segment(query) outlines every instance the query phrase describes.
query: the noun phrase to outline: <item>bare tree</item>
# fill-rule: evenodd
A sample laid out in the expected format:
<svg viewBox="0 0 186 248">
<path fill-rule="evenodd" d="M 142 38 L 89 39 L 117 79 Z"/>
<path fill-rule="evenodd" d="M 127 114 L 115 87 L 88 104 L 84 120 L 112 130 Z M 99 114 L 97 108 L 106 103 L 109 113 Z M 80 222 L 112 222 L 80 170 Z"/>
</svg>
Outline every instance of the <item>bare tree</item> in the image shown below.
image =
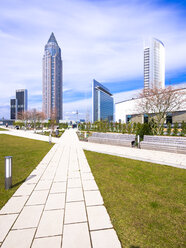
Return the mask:
<svg viewBox="0 0 186 248">
<path fill-rule="evenodd" d="M 53 109 L 51 114 L 50 123 L 51 130 L 53 133 L 54 129 L 55 124 L 56 126 L 57 120 L 57 113 L 56 109 Z"/>
<path fill-rule="evenodd" d="M 157 133 L 160 134 L 164 124 L 166 120 L 166 114 L 171 112 L 178 111 L 182 106 L 182 105 L 186 100 L 186 92 L 182 91 L 183 90 L 174 89 L 174 88 L 170 86 L 163 89 L 155 88 L 144 90 L 139 94 L 139 99 L 137 107 L 138 113 L 143 114 L 147 114 L 151 121 L 153 117 L 154 122 L 156 122 L 157 126 Z"/>
</svg>

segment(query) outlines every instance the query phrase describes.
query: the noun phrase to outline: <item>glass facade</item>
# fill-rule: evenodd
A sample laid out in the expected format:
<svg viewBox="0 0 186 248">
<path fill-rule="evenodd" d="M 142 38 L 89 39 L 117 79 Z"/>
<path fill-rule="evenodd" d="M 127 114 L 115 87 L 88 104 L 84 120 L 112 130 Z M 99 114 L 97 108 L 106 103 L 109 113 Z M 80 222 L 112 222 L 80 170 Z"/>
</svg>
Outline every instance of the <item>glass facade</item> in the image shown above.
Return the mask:
<svg viewBox="0 0 186 248">
<path fill-rule="evenodd" d="M 93 122 L 103 120 L 113 121 L 113 97 L 109 90 L 101 84 L 95 80 L 93 80 L 92 91 L 92 120 Z"/>
<path fill-rule="evenodd" d="M 45 47 L 45 52 L 43 58 L 43 111 L 45 114 L 47 119 L 51 119 L 52 115 L 53 117 L 54 115 L 57 120 L 61 120 L 62 118 L 62 67 L 61 50 L 57 42 L 53 33 L 52 33 Z"/>
<path fill-rule="evenodd" d="M 11 99 L 10 102 L 10 119 L 13 120 L 17 119 L 17 99 Z"/>
<path fill-rule="evenodd" d="M 17 107 L 17 112 L 18 114 L 23 112 L 26 111 L 27 111 L 27 90 L 25 89 L 21 90 L 16 90 Z"/>
<path fill-rule="evenodd" d="M 27 111 L 28 104 L 28 100 L 27 91 L 26 89 L 19 89 L 21 90 L 16 90 L 16 99 L 11 99 L 10 102 L 10 119 L 15 120 L 20 118 L 23 112 Z"/>
</svg>

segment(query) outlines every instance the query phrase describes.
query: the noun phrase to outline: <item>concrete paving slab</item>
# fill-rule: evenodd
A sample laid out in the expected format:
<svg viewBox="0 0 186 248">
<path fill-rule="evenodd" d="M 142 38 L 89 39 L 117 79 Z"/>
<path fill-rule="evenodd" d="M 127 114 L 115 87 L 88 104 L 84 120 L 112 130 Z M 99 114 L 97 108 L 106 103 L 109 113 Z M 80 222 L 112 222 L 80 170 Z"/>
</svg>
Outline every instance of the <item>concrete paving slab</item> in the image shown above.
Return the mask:
<svg viewBox="0 0 186 248">
<path fill-rule="evenodd" d="M 86 190 L 98 190 L 98 187 L 95 181 L 96 180 L 84 180 L 82 181 L 83 185 L 83 189 Z"/>
<path fill-rule="evenodd" d="M 25 229 L 23 230 L 14 230 L 10 231 L 10 232 L 1 247 L 2 248 L 30 248 L 32 242 L 33 236 L 34 238 L 35 229 Z"/>
<path fill-rule="evenodd" d="M 62 248 L 91 248 L 90 238 L 89 234 L 88 227 L 87 223 L 78 223 L 80 224 L 76 224 L 64 225 L 64 234 L 63 239 Z"/>
<path fill-rule="evenodd" d="M 13 227 L 13 229 L 33 228 L 38 226 L 39 221 L 43 210 L 44 205 L 40 205 L 36 206 L 25 206 L 22 211 L 15 223 Z"/>
<path fill-rule="evenodd" d="M 21 196 L 17 197 L 18 196 L 10 198 L 6 204 L 0 211 L 0 215 L 3 214 L 9 214 L 16 213 L 20 213 L 26 202 L 28 198 L 28 196 Z"/>
<path fill-rule="evenodd" d="M 64 209 L 65 201 L 65 193 L 58 193 L 56 194 L 51 194 L 49 195 L 46 203 L 45 210 L 51 210 Z"/>
<path fill-rule="evenodd" d="M 103 206 L 94 206 L 92 207 L 87 207 L 88 217 L 90 228 L 90 230 L 98 230 L 102 229 L 111 228 L 113 227 L 111 223 L 110 219 L 105 207 Z"/>
<path fill-rule="evenodd" d="M 89 173 L 82 173 L 81 176 L 83 181 L 88 180 L 94 180 L 94 178 L 91 172 L 87 172 Z"/>
<path fill-rule="evenodd" d="M 34 184 L 29 184 L 26 182 L 24 182 L 18 189 L 14 194 L 13 196 L 29 196 L 32 192 L 35 186 Z"/>
<path fill-rule="evenodd" d="M 49 211 L 44 211 L 39 224 L 36 234 L 36 238 L 41 237 L 54 236 L 58 235 L 62 235 L 62 228 L 63 224 L 64 210 L 53 210 Z"/>
<path fill-rule="evenodd" d="M 73 178 L 75 179 L 68 179 L 68 188 L 79 188 L 77 187 L 81 188 L 82 187 L 81 182 L 82 181 L 78 178 Z"/>
<path fill-rule="evenodd" d="M 33 243 L 32 248 L 61 248 L 61 236 L 56 236 L 52 237 L 40 238 L 34 239 Z"/>
<path fill-rule="evenodd" d="M 107 229 L 109 230 L 92 231 L 91 234 L 93 248 L 121 248 L 121 244 L 114 229 Z"/>
<path fill-rule="evenodd" d="M 81 201 L 83 201 L 84 200 L 82 188 L 68 188 L 67 193 L 67 197 L 66 202 Z"/>
<path fill-rule="evenodd" d="M 18 215 L 19 214 L 12 214 L 8 215 L 0 215 L 0 242 L 4 242 L 3 241 L 8 233 L 11 227 L 15 221 Z"/>
<path fill-rule="evenodd" d="M 43 191 L 33 191 L 33 192 L 26 204 L 27 205 L 44 205 L 46 201 L 49 191 L 50 190 L 45 190 Z"/>
<path fill-rule="evenodd" d="M 37 185 L 35 189 L 36 190 L 49 190 L 51 186 L 52 182 L 52 180 L 40 180 Z"/>
<path fill-rule="evenodd" d="M 50 192 L 51 193 L 65 193 L 66 191 L 66 182 L 53 182 Z"/>
<path fill-rule="evenodd" d="M 76 178 L 80 178 L 80 172 L 78 171 L 70 171 L 68 175 L 68 178 L 71 179 Z"/>
<path fill-rule="evenodd" d="M 86 212 L 84 202 L 69 202 L 71 203 L 66 203 L 65 218 L 65 222 L 63 223 L 68 224 L 82 222 L 83 222 L 87 221 Z"/>
<path fill-rule="evenodd" d="M 86 206 L 104 205 L 102 204 L 104 204 L 103 199 L 99 191 L 100 190 L 95 190 L 97 191 L 84 191 L 85 197 Z"/>
</svg>

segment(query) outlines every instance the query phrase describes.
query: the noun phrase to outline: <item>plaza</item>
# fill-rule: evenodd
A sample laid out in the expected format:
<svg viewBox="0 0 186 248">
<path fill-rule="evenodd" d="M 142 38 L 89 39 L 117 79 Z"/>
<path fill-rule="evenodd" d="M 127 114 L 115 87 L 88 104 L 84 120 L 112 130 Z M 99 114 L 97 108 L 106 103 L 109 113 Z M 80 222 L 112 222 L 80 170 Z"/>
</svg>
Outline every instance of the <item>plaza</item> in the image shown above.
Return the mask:
<svg viewBox="0 0 186 248">
<path fill-rule="evenodd" d="M 55 144 L 38 165 L 0 211 L 0 243 L 2 248 L 18 247 L 23 248 L 36 247 L 75 248 L 120 248 L 121 244 L 111 222 L 110 218 L 106 209 L 101 195 L 84 153 L 83 149 L 86 150 L 139 160 L 172 166 L 186 169 L 186 155 L 182 154 L 172 154 L 167 152 L 151 151 L 147 150 L 101 144 L 97 144 L 79 141 L 75 130 L 70 129 L 65 131 L 61 138 L 52 140 Z M 28 132 L 17 130 L 0 132 L 39 140 L 48 141 L 48 137 Z"/>
<path fill-rule="evenodd" d="M 68 130 L 63 135 L 39 164 L 4 207 L 0 211 L 0 240 L 2 248 L 9 247 L 17 247 L 21 248 L 34 247 L 40 247 L 71 248 L 75 247 L 86 248 L 93 247 L 97 248 L 102 247 L 119 248 L 121 246 L 106 209 L 102 198 L 87 161 L 76 134 L 73 130 Z"/>
</svg>

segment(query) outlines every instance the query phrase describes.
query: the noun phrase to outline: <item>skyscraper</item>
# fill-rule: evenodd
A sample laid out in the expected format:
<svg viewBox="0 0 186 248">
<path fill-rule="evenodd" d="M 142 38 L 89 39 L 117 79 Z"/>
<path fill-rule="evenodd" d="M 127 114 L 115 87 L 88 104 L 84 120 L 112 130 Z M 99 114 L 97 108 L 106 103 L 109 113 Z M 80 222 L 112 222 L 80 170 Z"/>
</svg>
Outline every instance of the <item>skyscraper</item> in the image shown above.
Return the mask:
<svg viewBox="0 0 186 248">
<path fill-rule="evenodd" d="M 17 107 L 17 112 L 18 114 L 23 112 L 27 111 L 27 104 L 28 106 L 27 100 L 28 96 L 27 98 L 27 90 L 25 89 L 19 89 L 21 90 L 16 90 Z"/>
<path fill-rule="evenodd" d="M 92 122 L 103 120 L 113 121 L 113 97 L 109 90 L 101 84 L 95 80 L 93 80 L 92 89 Z"/>
<path fill-rule="evenodd" d="M 18 89 L 20 90 L 16 90 L 16 99 L 11 99 L 10 102 L 10 118 L 13 119 L 19 119 L 24 112 L 27 111 L 28 105 L 28 94 L 26 89 Z"/>
<path fill-rule="evenodd" d="M 10 119 L 14 120 L 17 119 L 17 99 L 10 99 Z"/>
<path fill-rule="evenodd" d="M 165 86 L 165 50 L 164 45 L 160 40 L 153 38 L 145 44 L 144 51 L 144 88 L 145 90 L 156 87 L 157 88 L 164 88 Z"/>
<path fill-rule="evenodd" d="M 43 97 L 42 102 L 43 106 L 42 107 L 47 119 L 49 119 L 53 117 L 58 120 L 62 119 L 63 114 L 62 113 L 62 67 L 61 50 L 59 46 L 53 33 L 52 33 L 49 39 L 47 44 L 45 45 L 45 49 L 43 59 Z"/>
</svg>

